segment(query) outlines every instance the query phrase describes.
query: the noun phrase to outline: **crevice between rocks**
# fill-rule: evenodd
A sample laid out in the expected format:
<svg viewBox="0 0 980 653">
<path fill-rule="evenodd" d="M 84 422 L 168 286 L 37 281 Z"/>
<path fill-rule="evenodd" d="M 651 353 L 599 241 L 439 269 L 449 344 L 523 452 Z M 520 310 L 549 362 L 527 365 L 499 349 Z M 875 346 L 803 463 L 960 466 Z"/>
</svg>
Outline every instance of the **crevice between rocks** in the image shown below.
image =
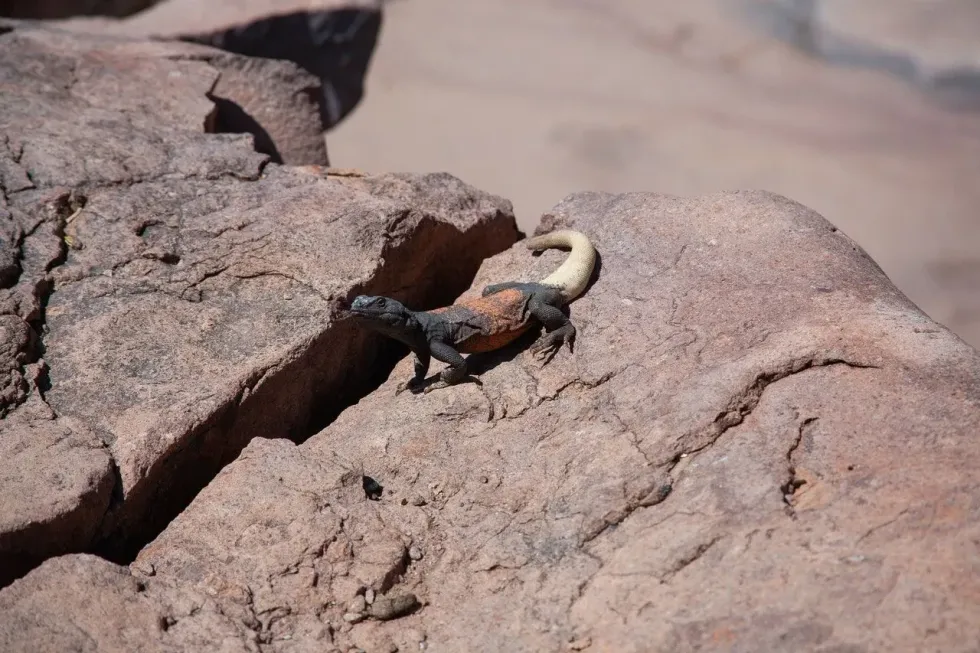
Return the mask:
<svg viewBox="0 0 980 653">
<path fill-rule="evenodd" d="M 337 319 L 314 337 L 280 358 L 277 363 L 242 380 L 239 390 L 205 420 L 179 438 L 179 444 L 155 461 L 122 501 L 116 501 L 108 512 L 93 552 L 121 565 L 130 563 L 142 548 L 166 528 L 198 494 L 254 437 L 285 438 L 299 444 L 323 429 L 344 410 L 381 385 L 408 350 L 393 341 L 358 328 L 350 321 Z M 403 240 L 388 239 L 379 257 L 380 261 L 406 260 L 407 253 L 420 248 L 420 243 L 457 242 L 459 251 L 469 251 L 472 259 L 457 259 L 448 264 L 421 271 L 421 278 L 405 285 L 406 266 L 380 265 L 373 277 L 354 286 L 344 297 L 325 298 L 331 303 L 345 303 L 357 294 L 387 294 L 419 307 L 450 303 L 469 287 L 483 259 L 472 255 L 475 250 L 489 257 L 511 245 L 502 234 L 496 239 L 479 228 L 463 235 L 453 226 L 424 215 L 410 237 Z"/>
<path fill-rule="evenodd" d="M 54 195 L 41 205 L 42 215 L 29 231 L 22 233 L 16 245 L 18 270 L 8 287 L 15 288 L 22 284 L 33 287 L 29 289 L 37 305 L 27 314 L 16 314 L 29 328 L 30 341 L 23 351 L 20 373 L 24 379 L 33 378 L 32 387 L 19 400 L 9 405 L 0 405 L 0 419 L 26 401 L 32 389 L 37 392 L 40 399 L 44 402 L 44 392 L 50 387 L 47 375 L 47 369 L 43 362 L 46 323 L 45 306 L 54 287 L 48 274 L 67 260 L 68 250 L 65 231 L 70 219 L 86 202 L 86 196 L 74 190 L 65 190 Z M 57 241 L 57 247 L 52 257 L 45 261 L 42 267 L 33 270 L 25 268 L 24 249 L 29 238 L 34 238 L 38 230 L 43 224 L 51 227 L 51 237 Z M 28 368 L 34 365 L 40 365 L 36 375 L 28 375 Z"/>
</svg>

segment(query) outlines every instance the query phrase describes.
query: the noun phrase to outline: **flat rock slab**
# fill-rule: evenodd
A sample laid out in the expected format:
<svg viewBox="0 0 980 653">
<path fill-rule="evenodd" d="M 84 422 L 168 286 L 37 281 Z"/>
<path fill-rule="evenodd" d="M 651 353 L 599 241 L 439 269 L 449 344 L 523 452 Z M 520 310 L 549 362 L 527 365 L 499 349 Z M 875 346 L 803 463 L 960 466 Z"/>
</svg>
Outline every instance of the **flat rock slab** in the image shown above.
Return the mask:
<svg viewBox="0 0 980 653">
<path fill-rule="evenodd" d="M 5 582 L 51 554 L 97 548 L 113 555 L 129 556 L 158 531 L 254 436 L 305 439 L 374 381 L 377 342 L 335 320 L 337 303 L 358 292 L 384 292 L 430 306 L 447 301 L 465 289 L 483 258 L 507 248 L 518 236 L 509 202 L 474 189 L 448 175 L 349 175 L 318 167 L 284 168 L 253 150 L 250 136 L 206 133 L 215 106 L 207 95 L 221 74 L 206 61 L 171 56 L 170 45 L 85 37 L 38 29 L 17 29 L 0 37 L 0 188 L 0 250 L 9 253 L 0 299 L 0 454 L 0 475 L 6 498 L 0 512 L 0 582 Z"/>
<path fill-rule="evenodd" d="M 688 200 L 652 194 L 576 194 L 563 201 L 542 224 L 577 228 L 591 235 L 602 257 L 596 282 L 570 309 L 578 330 L 577 346 L 541 368 L 519 346 L 473 361 L 483 385 L 469 383 L 423 395 L 393 392 L 411 373 L 411 361 L 401 361 L 387 382 L 303 444 L 257 438 L 118 576 L 135 576 L 151 596 L 179 590 L 210 598 L 219 607 L 191 615 L 190 630 L 218 609 L 239 631 L 236 647 L 257 640 L 265 650 L 414 650 L 423 642 L 429 650 L 774 651 L 970 650 L 980 635 L 980 580 L 975 572 L 980 523 L 980 354 L 914 307 L 855 244 L 814 212 L 776 195 L 742 191 Z M 104 573 L 102 562 L 74 557 L 49 562 L 0 594 L 1 629 L 12 646 L 48 641 L 72 622 L 106 650 L 114 650 L 109 634 L 91 624 L 84 591 L 63 592 L 56 605 L 39 607 L 32 597 L 86 574 Z M 533 258 L 520 244 L 483 264 L 471 292 L 503 279 L 539 280 L 562 261 L 560 251 Z M 113 593 L 141 624 L 148 614 L 172 615 L 162 598 L 135 607 L 136 589 Z M 151 632 L 149 642 L 164 637 L 178 650 L 192 650 L 174 635 Z M 69 581 L 55 574 L 55 565 L 67 565 Z"/>
</svg>

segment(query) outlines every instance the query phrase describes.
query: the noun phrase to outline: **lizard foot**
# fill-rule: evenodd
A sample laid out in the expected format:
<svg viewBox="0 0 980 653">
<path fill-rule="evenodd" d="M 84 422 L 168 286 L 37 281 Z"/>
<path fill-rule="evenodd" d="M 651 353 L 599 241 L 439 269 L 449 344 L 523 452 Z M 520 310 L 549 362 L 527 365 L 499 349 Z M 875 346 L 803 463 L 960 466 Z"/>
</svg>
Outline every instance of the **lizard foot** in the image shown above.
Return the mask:
<svg viewBox="0 0 980 653">
<path fill-rule="evenodd" d="M 482 387 L 482 381 L 475 377 L 467 374 L 458 381 L 450 382 L 440 379 L 422 389 L 422 394 L 426 394 L 434 390 L 443 388 L 465 382 L 470 382 Z"/>
<path fill-rule="evenodd" d="M 532 345 L 529 350 L 534 359 L 543 365 L 548 363 L 557 353 L 563 345 L 568 345 L 569 351 L 573 352 L 574 332 L 568 333 L 562 333 L 558 331 L 554 331 L 543 335 Z"/>
<path fill-rule="evenodd" d="M 406 390 L 410 390 L 413 394 L 417 394 L 419 390 L 420 383 L 413 378 L 408 381 L 404 382 L 400 384 L 396 387 L 395 395 L 397 396 Z"/>
<path fill-rule="evenodd" d="M 423 394 L 427 394 L 432 391 L 438 389 L 447 387 L 450 385 L 444 381 L 439 380 L 425 387 L 422 391 Z"/>
</svg>

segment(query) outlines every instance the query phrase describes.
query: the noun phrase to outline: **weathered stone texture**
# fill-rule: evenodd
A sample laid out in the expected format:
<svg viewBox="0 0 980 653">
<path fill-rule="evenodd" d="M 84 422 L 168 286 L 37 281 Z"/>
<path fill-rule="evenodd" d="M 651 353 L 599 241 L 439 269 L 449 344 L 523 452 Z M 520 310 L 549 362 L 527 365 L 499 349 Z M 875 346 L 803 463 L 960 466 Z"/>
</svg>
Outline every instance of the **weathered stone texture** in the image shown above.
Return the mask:
<svg viewBox="0 0 980 653">
<path fill-rule="evenodd" d="M 205 48 L 86 36 L 24 26 L 0 37 L 0 135 L 3 286 L 0 290 L 0 416 L 0 478 L 11 495 L 0 512 L 0 582 L 5 582 L 51 554 L 97 549 L 115 556 L 131 555 L 174 516 L 254 436 L 303 439 L 374 381 L 376 349 L 364 335 L 335 320 L 336 305 L 353 292 L 393 292 L 412 302 L 445 302 L 464 289 L 482 259 L 511 245 L 517 236 L 510 203 L 469 187 L 449 175 L 340 176 L 320 167 L 282 168 L 253 150 L 250 136 L 207 133 L 215 110 L 207 95 L 223 74 L 204 60 L 186 59 L 186 51 Z"/>
<path fill-rule="evenodd" d="M 772 194 L 743 191 L 688 200 L 650 194 L 570 196 L 543 222 L 580 229 L 592 235 L 603 258 L 596 282 L 570 309 L 579 331 L 575 354 L 563 352 L 542 369 L 518 345 L 477 362 L 482 385 L 466 384 L 424 395 L 394 394 L 395 385 L 412 373 L 406 358 L 387 382 L 304 444 L 257 438 L 137 558 L 131 569 L 146 585 L 212 596 L 222 614 L 254 635 L 264 650 L 414 650 L 424 641 L 429 650 L 714 650 L 775 651 L 970 650 L 980 633 L 975 566 L 980 525 L 977 434 L 980 430 L 980 354 L 918 312 L 854 243 L 808 209 Z M 562 260 L 558 251 L 533 259 L 520 244 L 483 264 L 472 291 L 494 280 L 541 278 Z M 41 568 L 0 595 L 14 616 L 23 614 L 32 591 L 43 592 L 54 581 Z M 38 622 L 31 636 L 43 641 L 61 619 Z M 83 597 L 70 592 L 62 599 L 69 614 Z"/>
</svg>

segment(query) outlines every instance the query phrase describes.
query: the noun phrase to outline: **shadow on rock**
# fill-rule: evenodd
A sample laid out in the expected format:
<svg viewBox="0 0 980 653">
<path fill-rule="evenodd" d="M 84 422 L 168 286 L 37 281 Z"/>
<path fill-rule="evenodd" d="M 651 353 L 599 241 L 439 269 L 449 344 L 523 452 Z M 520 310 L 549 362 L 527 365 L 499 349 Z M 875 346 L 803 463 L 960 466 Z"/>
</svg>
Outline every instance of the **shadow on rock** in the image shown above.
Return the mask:
<svg viewBox="0 0 980 653">
<path fill-rule="evenodd" d="M 364 82 L 380 31 L 382 16 L 380 8 L 344 8 L 330 11 L 297 12 L 268 17 L 248 24 L 204 34 L 180 36 L 181 40 L 212 46 L 229 52 L 248 56 L 292 61 L 322 81 L 321 119 L 325 130 L 329 130 L 343 120 L 358 104 L 364 93 Z"/>
<path fill-rule="evenodd" d="M 27 19 L 56 19 L 82 15 L 95 15 L 121 17 L 128 16 L 143 10 L 155 4 L 158 0 L 96 0 L 84 3 L 71 0 L 49 0 L 45 1 L 31 0 L 0 0 L 0 15 L 16 18 Z"/>
<path fill-rule="evenodd" d="M 217 109 L 213 131 L 217 133 L 251 133 L 254 137 L 254 146 L 256 151 L 270 156 L 272 161 L 280 164 L 284 162 L 283 158 L 275 144 L 274 139 L 262 125 L 240 105 L 229 99 L 211 95 L 210 97 Z"/>
</svg>

